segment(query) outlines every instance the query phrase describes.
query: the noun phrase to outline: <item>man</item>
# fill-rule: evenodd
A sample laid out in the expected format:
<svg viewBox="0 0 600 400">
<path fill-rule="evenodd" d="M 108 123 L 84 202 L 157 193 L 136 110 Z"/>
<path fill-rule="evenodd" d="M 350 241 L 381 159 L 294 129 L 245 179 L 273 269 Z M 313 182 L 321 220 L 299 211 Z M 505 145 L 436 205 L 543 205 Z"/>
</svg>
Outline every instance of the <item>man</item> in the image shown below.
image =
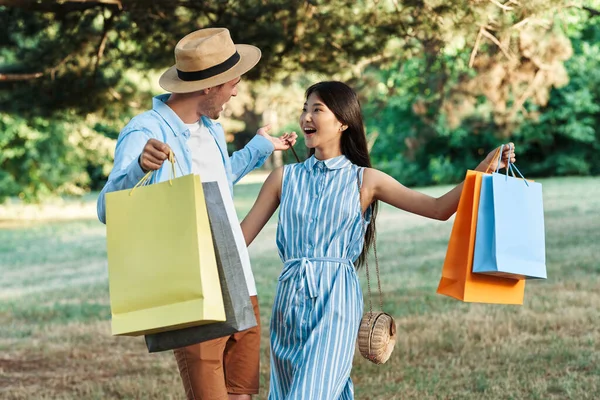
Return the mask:
<svg viewBox="0 0 600 400">
<path fill-rule="evenodd" d="M 274 150 L 285 150 L 295 143 L 297 137 L 295 133 L 278 138 L 268 135 L 268 127 L 261 128 L 246 146 L 229 157 L 222 126 L 212 120 L 219 118 L 224 106 L 236 94 L 241 75 L 256 65 L 261 55 L 260 49 L 250 45 L 234 44 L 226 28 L 211 28 L 196 31 L 186 36 L 175 47 L 176 64 L 161 76 L 159 85 L 171 93 L 153 98 L 153 109 L 133 118 L 121 132 L 116 146 L 114 167 L 98 199 L 98 217 L 105 223 L 105 193 L 131 188 L 149 171 L 155 170 L 151 184 L 170 179 L 171 168 L 161 168 L 171 150 L 174 154 L 176 175 L 198 174 L 203 181 L 217 181 L 236 241 L 257 320 L 257 327 L 226 337 L 175 350 L 175 354 L 187 399 L 250 399 L 252 394 L 257 394 L 259 385 L 259 361 L 260 319 L 255 284 L 246 247 L 232 199 L 233 185 L 249 172 L 260 166 Z"/>
</svg>

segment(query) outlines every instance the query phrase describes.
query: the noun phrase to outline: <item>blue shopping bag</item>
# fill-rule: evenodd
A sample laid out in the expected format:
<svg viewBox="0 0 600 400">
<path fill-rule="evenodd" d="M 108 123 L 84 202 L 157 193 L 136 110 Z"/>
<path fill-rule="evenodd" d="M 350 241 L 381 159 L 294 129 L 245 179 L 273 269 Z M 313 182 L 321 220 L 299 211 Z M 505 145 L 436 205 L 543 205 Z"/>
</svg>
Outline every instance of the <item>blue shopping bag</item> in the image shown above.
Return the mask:
<svg viewBox="0 0 600 400">
<path fill-rule="evenodd" d="M 542 187 L 540 183 L 528 181 L 508 175 L 508 171 L 517 168 L 510 164 L 505 175 L 497 173 L 482 176 L 482 181 L 476 231 L 473 266 L 472 272 L 517 279 L 546 279 L 544 218 L 543 213 Z"/>
</svg>

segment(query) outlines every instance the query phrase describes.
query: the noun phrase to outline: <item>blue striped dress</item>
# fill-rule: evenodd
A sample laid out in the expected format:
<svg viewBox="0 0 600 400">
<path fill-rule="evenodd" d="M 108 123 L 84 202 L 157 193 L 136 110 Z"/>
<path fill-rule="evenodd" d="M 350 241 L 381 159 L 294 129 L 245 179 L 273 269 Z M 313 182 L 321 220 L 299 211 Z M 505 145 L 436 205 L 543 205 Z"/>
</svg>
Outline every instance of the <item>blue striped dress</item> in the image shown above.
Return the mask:
<svg viewBox="0 0 600 400">
<path fill-rule="evenodd" d="M 313 156 L 303 163 L 284 166 L 277 236 L 279 254 L 284 264 L 279 280 L 272 313 L 270 332 L 271 352 L 270 399 L 353 399 L 353 386 L 350 375 L 358 329 L 363 310 L 363 299 L 358 277 L 353 264 L 361 252 L 364 240 L 364 230 L 368 221 L 363 220 L 359 199 L 357 175 L 362 179 L 363 169 L 353 164 L 344 155 L 320 162 Z M 370 219 L 370 211 L 365 218 Z"/>
</svg>

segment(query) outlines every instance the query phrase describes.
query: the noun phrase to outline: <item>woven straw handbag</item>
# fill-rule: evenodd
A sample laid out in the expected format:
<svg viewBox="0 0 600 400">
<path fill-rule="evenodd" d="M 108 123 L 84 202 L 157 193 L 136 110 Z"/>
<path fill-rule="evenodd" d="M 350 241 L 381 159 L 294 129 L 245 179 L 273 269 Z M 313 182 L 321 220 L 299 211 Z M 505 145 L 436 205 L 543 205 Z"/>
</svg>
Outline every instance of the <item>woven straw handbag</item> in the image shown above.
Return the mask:
<svg viewBox="0 0 600 400">
<path fill-rule="evenodd" d="M 360 353 L 363 357 L 376 364 L 383 364 L 389 359 L 396 343 L 396 327 L 394 319 L 390 314 L 383 312 L 383 304 L 378 260 L 375 240 L 373 244 L 376 268 L 380 305 L 380 311 L 373 312 L 368 259 L 365 259 L 365 265 L 368 289 L 368 294 L 369 312 L 365 313 L 361 320 L 357 340 Z M 360 177 L 358 177 L 359 195 L 360 197 Z M 366 231 L 366 223 L 363 222 L 364 226 L 364 231 Z"/>
</svg>

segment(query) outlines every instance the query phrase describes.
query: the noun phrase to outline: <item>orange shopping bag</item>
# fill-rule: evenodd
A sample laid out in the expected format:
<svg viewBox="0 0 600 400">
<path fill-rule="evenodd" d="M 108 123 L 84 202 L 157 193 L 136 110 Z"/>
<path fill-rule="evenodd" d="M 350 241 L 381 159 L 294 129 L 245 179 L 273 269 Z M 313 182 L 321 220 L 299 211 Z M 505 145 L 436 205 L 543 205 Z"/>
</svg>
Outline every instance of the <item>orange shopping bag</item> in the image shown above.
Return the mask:
<svg viewBox="0 0 600 400">
<path fill-rule="evenodd" d="M 481 183 L 483 173 L 469 170 L 466 176 L 450 238 L 442 272 L 442 277 L 438 286 L 437 293 L 449 296 L 467 302 L 493 303 L 500 304 L 523 304 L 525 281 L 472 273 L 475 238 Z"/>
</svg>

